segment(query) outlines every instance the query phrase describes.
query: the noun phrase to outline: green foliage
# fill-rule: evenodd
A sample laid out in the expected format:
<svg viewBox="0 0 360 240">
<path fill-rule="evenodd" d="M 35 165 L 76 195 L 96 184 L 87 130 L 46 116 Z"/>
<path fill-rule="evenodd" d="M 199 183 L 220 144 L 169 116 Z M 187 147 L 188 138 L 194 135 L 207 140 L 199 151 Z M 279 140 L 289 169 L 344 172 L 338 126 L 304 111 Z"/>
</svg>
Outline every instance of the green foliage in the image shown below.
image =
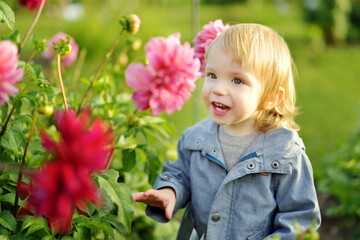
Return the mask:
<svg viewBox="0 0 360 240">
<path fill-rule="evenodd" d="M 293 226 L 295 230 L 296 234 L 295 240 L 319 240 L 320 238 L 319 234 L 316 230 L 316 219 L 314 219 L 311 225 L 305 228 L 301 226 L 300 225 L 296 220 L 293 225 Z M 281 240 L 280 234 L 279 236 L 278 234 L 270 238 L 266 238 L 266 240 Z"/>
<path fill-rule="evenodd" d="M 57 71 L 55 65 L 38 64 L 33 61 L 33 57 L 46 49 L 46 39 L 38 40 L 36 36 L 32 34 L 31 39 L 32 54 L 26 61 L 20 53 L 19 67 L 25 70 L 24 78 L 17 85 L 19 92 L 0 108 L 0 157 L 0 239 L 62 239 L 66 240 L 73 239 L 126 239 L 130 236 L 134 238 L 139 233 L 132 233 L 132 227 L 141 225 L 151 233 L 155 224 L 143 221 L 144 212 L 142 206 L 133 204 L 131 192 L 140 191 L 150 187 L 153 183 L 161 168 L 162 163 L 172 154 L 175 146 L 171 144 L 171 136 L 175 134 L 174 129 L 165 116 L 152 117 L 149 111 L 137 112 L 135 103 L 131 99 L 130 89 L 125 84 L 125 70 L 127 65 L 136 59 L 133 54 L 139 50 L 139 40 L 133 36 L 127 37 L 121 53 L 127 57 L 127 62 L 120 62 L 112 53 L 108 56 L 104 53 L 107 63 L 93 83 L 90 94 L 84 106 L 91 109 L 92 113 L 91 118 L 99 118 L 107 123 L 112 129 L 116 138 L 114 144 L 114 151 L 109 169 L 93 176 L 100 189 L 103 204 L 99 207 L 89 203 L 86 212 L 75 211 L 70 230 L 66 236 L 61 236 L 49 228 L 47 218 L 25 214 L 17 217 L 15 200 L 17 192 L 17 185 L 20 169 L 23 169 L 23 181 L 29 183 L 32 172 L 36 171 L 45 163 L 52 160 L 53 156 L 45 151 L 42 146 L 38 128 L 45 130 L 54 139 L 59 141 L 59 133 L 56 129 L 52 109 L 63 109 L 63 103 L 62 94 L 57 85 L 58 78 L 50 73 Z M 77 110 L 84 94 L 82 90 L 91 84 L 89 79 L 80 75 L 77 79 L 73 79 L 74 70 L 81 73 L 81 69 L 74 69 L 81 64 L 76 64 L 72 67 L 63 69 L 63 77 L 67 90 L 69 107 Z M 0 0 L 0 20 L 13 27 L 15 18 L 10 14 L 14 12 L 4 2 Z M 54 49 L 61 55 L 66 55 L 70 50 L 70 37 L 65 40 L 60 40 L 58 44 L 54 44 Z M 10 35 L 1 37 L 19 43 L 19 32 L 15 29 Z M 41 114 L 35 122 L 36 127 L 28 146 L 27 143 L 36 112 Z M 24 210 L 26 202 L 26 196 L 18 202 L 20 213 Z"/>
<path fill-rule="evenodd" d="M 15 15 L 13 11 L 5 2 L 1 1 L 0 4 L 0 22 L 7 24 L 8 27 L 12 30 L 14 30 L 15 19 Z"/>
<path fill-rule="evenodd" d="M 322 30 L 325 41 L 330 44 L 334 44 L 348 40 L 360 41 L 360 18 L 359 11 L 360 5 L 358 1 L 354 0 L 320 0 L 314 1 L 304 0 L 304 17 L 307 22 L 314 24 L 320 27 Z"/>
<path fill-rule="evenodd" d="M 351 222 L 358 221 L 360 220 L 360 133 L 358 133 L 353 140 L 345 144 L 332 154 L 327 157 L 328 165 L 323 178 L 320 183 L 321 190 L 331 193 L 338 200 L 338 204 L 329 208 L 328 213 L 333 215 L 344 216 Z"/>
</svg>

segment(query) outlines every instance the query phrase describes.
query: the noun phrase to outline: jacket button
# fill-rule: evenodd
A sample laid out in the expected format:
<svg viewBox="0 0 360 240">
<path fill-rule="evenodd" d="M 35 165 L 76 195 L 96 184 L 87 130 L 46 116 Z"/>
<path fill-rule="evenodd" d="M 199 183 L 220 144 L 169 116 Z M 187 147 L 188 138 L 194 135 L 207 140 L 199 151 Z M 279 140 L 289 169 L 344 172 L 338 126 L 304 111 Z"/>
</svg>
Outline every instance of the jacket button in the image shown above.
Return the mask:
<svg viewBox="0 0 360 240">
<path fill-rule="evenodd" d="M 212 214 L 212 219 L 215 223 L 216 222 L 220 220 L 220 214 L 215 214 L 213 216 Z"/>
<path fill-rule="evenodd" d="M 251 170 L 255 168 L 255 164 L 253 163 L 249 163 L 247 166 L 248 169 Z"/>
<path fill-rule="evenodd" d="M 170 177 L 166 175 L 163 175 L 161 178 L 166 181 L 169 181 L 170 179 Z"/>
<path fill-rule="evenodd" d="M 276 161 L 275 160 L 272 164 L 272 168 L 277 169 L 279 168 L 280 164 Z"/>
</svg>

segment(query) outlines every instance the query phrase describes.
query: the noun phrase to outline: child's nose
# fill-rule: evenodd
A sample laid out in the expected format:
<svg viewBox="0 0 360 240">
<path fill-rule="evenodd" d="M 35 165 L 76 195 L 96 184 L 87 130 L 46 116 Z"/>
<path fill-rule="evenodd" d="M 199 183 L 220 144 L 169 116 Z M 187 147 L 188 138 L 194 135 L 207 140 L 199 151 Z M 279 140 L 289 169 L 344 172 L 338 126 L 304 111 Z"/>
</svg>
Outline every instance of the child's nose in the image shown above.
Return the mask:
<svg viewBox="0 0 360 240">
<path fill-rule="evenodd" d="M 216 81 L 218 82 L 214 84 L 216 85 L 214 85 L 212 90 L 213 94 L 218 95 L 226 95 L 227 93 L 226 84 L 225 84 L 221 81 Z"/>
</svg>

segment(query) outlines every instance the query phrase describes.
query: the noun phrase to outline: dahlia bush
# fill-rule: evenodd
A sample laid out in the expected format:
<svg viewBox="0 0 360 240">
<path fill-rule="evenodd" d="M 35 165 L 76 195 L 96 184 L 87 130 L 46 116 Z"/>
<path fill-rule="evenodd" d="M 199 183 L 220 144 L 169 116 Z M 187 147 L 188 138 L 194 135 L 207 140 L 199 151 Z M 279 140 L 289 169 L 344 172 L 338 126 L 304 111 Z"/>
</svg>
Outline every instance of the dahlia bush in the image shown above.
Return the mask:
<svg viewBox="0 0 360 240">
<path fill-rule="evenodd" d="M 135 216 L 135 212 L 144 212 L 132 202 L 131 192 L 151 187 L 160 169 L 163 161 L 173 155 L 174 146 L 168 144 L 175 131 L 162 112 L 170 114 L 176 109 L 180 110 L 195 88 L 195 82 L 200 76 L 200 62 L 190 44 L 180 42 L 180 34 L 174 34 L 168 37 L 153 37 L 145 46 L 148 64 L 135 63 L 132 55 L 141 48 L 142 41 L 135 34 L 141 30 L 141 20 L 137 15 L 131 14 L 119 20 L 118 35 L 109 51 L 104 53 L 93 73 L 83 74 L 80 68 L 84 65 L 84 57 L 80 57 L 81 51 L 86 52 L 80 41 L 64 32 L 60 32 L 46 39 L 38 39 L 32 32 L 45 9 L 50 8 L 52 12 L 58 8 L 59 1 L 33 0 L 19 0 L 14 12 L 6 2 L 0 0 L 0 23 L 11 30 L 10 35 L 1 37 L 0 44 L 0 227 L 0 239 L 124 239 L 138 235 L 132 232 L 132 226 L 143 224 L 141 216 Z M 24 34 L 15 29 L 15 14 L 28 9 L 34 20 Z M 30 57 L 23 53 L 23 46 L 33 48 Z"/>
</svg>

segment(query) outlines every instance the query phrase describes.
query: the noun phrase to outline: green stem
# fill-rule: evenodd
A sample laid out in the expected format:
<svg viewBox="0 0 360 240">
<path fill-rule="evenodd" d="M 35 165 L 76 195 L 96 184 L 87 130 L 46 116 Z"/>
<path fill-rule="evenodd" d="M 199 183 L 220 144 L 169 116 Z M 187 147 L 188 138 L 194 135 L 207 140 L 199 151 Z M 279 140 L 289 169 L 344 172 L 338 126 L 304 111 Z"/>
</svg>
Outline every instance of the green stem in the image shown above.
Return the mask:
<svg viewBox="0 0 360 240">
<path fill-rule="evenodd" d="M 61 69 L 61 58 L 60 54 L 57 54 L 57 72 L 59 81 L 62 94 L 65 110 L 66 112 L 68 109 L 68 107 L 66 99 L 65 91 L 62 78 Z"/>
<path fill-rule="evenodd" d="M 19 100 L 20 99 L 18 99 L 14 101 L 14 104 L 9 114 L 8 115 L 4 125 L 2 128 L 1 132 L 0 133 L 0 162 L 1 160 L 1 142 L 2 138 L 5 133 L 9 122 L 11 117 L 15 110 L 17 104 Z M 19 91 L 19 93 L 24 91 L 29 85 L 28 83 L 23 89 Z"/>
<path fill-rule="evenodd" d="M 20 55 L 21 50 L 23 47 L 26 41 L 34 27 L 38 20 L 40 16 L 42 11 L 45 4 L 45 1 L 47 0 L 42 0 L 41 4 L 33 21 L 25 35 L 23 40 L 20 45 L 18 51 L 18 55 Z"/>
<path fill-rule="evenodd" d="M 36 55 L 37 51 L 33 51 L 27 62 L 29 64 L 35 55 Z"/>
<path fill-rule="evenodd" d="M 5 132 L 8 124 L 13 113 L 16 107 L 17 103 L 17 101 L 15 101 L 13 106 L 6 120 L 1 132 L 0 133 L 0 139 L 1 139 Z"/>
<path fill-rule="evenodd" d="M 23 156 L 21 163 L 18 177 L 17 181 L 17 185 L 15 198 L 14 209 L 14 217 L 17 217 L 19 206 L 18 204 L 19 200 L 19 184 L 21 184 L 23 173 L 24 166 L 25 162 L 25 159 L 28 147 L 31 139 L 36 122 L 37 121 L 38 111 L 35 111 L 35 112 L 32 124 L 25 148 Z"/>
<path fill-rule="evenodd" d="M 88 51 L 84 48 L 82 49 L 81 50 L 79 54 L 79 58 L 78 58 L 76 67 L 74 71 L 73 78 L 74 81 L 77 81 L 79 79 L 81 72 L 85 59 L 87 52 Z"/>
<path fill-rule="evenodd" d="M 122 29 L 120 33 L 117 37 L 112 47 L 108 53 L 107 53 L 105 58 L 102 62 L 99 68 L 94 76 L 91 81 L 79 105 L 77 112 L 79 115 L 79 113 L 82 109 L 83 104 L 84 104 L 87 97 L 93 85 L 93 84 L 98 77 L 102 70 L 105 65 L 109 59 L 109 56 L 111 56 L 115 49 L 121 37 L 124 30 Z"/>
</svg>

